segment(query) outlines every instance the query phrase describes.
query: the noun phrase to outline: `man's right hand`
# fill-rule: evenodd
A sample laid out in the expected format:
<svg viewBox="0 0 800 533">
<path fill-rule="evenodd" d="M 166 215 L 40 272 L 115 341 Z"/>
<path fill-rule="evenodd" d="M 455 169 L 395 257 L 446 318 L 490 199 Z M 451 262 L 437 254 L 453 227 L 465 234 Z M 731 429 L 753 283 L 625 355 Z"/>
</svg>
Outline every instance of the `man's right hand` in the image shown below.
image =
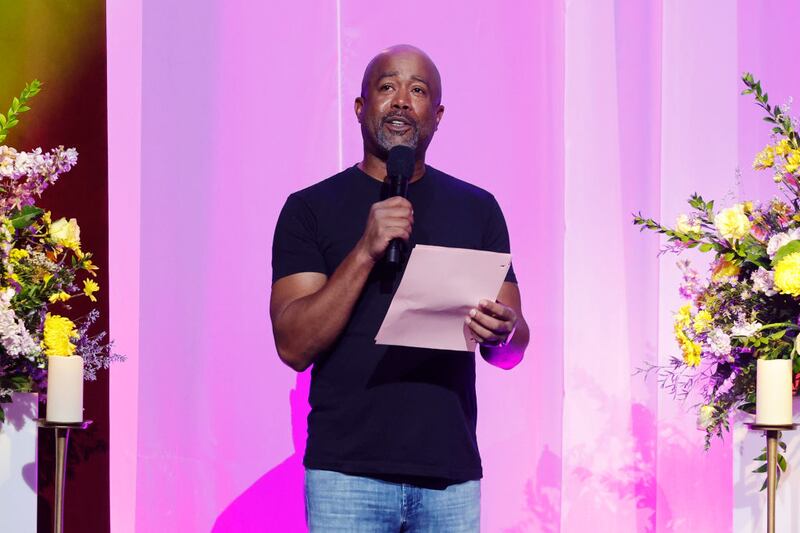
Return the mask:
<svg viewBox="0 0 800 533">
<path fill-rule="evenodd" d="M 360 249 L 367 253 L 374 263 L 379 261 L 384 254 L 389 244 L 393 239 L 398 238 L 408 243 L 411 233 L 414 219 L 412 204 L 406 199 L 398 195 L 372 205 L 369 214 L 364 233 L 357 245 Z"/>
</svg>

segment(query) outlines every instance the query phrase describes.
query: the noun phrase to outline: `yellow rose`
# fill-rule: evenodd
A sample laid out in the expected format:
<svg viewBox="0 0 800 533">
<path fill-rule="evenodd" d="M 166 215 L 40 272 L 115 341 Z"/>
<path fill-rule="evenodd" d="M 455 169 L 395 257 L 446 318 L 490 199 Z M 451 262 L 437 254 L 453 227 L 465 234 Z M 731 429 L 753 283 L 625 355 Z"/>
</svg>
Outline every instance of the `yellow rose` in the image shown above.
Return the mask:
<svg viewBox="0 0 800 533">
<path fill-rule="evenodd" d="M 775 148 L 769 145 L 768 145 L 757 155 L 755 161 L 754 159 L 753 168 L 756 170 L 760 170 L 772 167 L 774 164 Z"/>
<path fill-rule="evenodd" d="M 737 204 L 729 208 L 722 210 L 716 217 L 714 223 L 720 235 L 729 240 L 737 240 L 742 238 L 748 234 L 751 228 L 751 224 L 745 212 L 745 206 L 742 204 Z"/>
<path fill-rule="evenodd" d="M 69 220 L 62 218 L 50 224 L 50 236 L 52 240 L 59 244 L 75 250 L 79 250 L 80 244 L 80 229 L 75 218 Z"/>
<path fill-rule="evenodd" d="M 66 318 L 59 315 L 52 315 L 48 312 L 45 318 L 42 345 L 45 355 L 60 356 L 69 356 L 74 354 L 76 346 L 70 341 L 79 337 L 78 333 L 73 322 Z"/>
<path fill-rule="evenodd" d="M 800 295 L 800 252 L 794 252 L 781 259 L 775 266 L 774 285 L 778 292 L 796 297 Z"/>
</svg>

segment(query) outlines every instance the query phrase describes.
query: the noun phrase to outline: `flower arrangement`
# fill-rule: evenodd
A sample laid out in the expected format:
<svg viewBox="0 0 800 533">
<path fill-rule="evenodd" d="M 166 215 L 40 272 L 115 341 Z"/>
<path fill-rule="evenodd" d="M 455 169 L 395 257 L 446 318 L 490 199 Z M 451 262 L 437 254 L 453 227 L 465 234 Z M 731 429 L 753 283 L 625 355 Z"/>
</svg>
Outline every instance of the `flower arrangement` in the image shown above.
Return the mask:
<svg viewBox="0 0 800 533">
<path fill-rule="evenodd" d="M 99 287 L 95 280 L 97 268 L 92 262 L 92 254 L 81 250 L 80 229 L 75 219 L 52 219 L 51 213 L 36 207 L 35 202 L 46 189 L 77 164 L 78 152 L 73 148 L 65 149 L 62 145 L 44 153 L 41 148 L 26 152 L 3 145 L 9 130 L 19 123 L 19 115 L 29 110 L 28 101 L 41 90 L 41 83 L 34 79 L 15 99 L 6 114 L 0 114 L 0 403 L 10 403 L 12 392 L 45 392 L 47 379 L 46 356 L 56 355 L 63 356 L 79 355 L 84 358 L 84 376 L 93 381 L 99 368 L 106 368 L 113 361 L 125 358 L 111 352 L 111 344 L 105 341 L 105 332 L 93 335 L 88 332 L 100 316 L 96 308 L 83 317 L 69 318 L 73 298 L 84 297 L 95 303 Z M 6 419 L 0 405 L 0 424 Z"/>
<path fill-rule="evenodd" d="M 736 408 L 752 412 L 756 402 L 756 359 L 789 359 L 793 360 L 794 395 L 800 385 L 800 204 L 800 138 L 797 132 L 797 121 L 789 115 L 789 104 L 770 106 L 767 94 L 751 74 L 745 73 L 742 78 L 745 88 L 742 94 L 753 94 L 757 105 L 766 112 L 764 120 L 773 125 L 770 142 L 755 158 L 753 169 L 770 172 L 780 195 L 765 203 L 743 201 L 716 211 L 714 203 L 694 193 L 689 200 L 691 211 L 678 217 L 673 228 L 637 214 L 633 224 L 666 235 L 668 243 L 663 251 L 679 253 L 691 249 L 713 253 L 709 274 L 701 277 L 688 260 L 678 262 L 683 274 L 680 292 L 687 302 L 675 313 L 673 329 L 681 354 L 665 366 L 650 365 L 642 371 L 646 374 L 657 373 L 660 384 L 677 398 L 684 399 L 692 392 L 699 394 L 698 427 L 706 432 L 706 450 L 714 436 L 722 438 L 729 427 L 729 416 Z M 779 457 L 780 468 L 786 469 L 785 459 Z M 756 471 L 766 471 L 766 464 Z"/>
</svg>

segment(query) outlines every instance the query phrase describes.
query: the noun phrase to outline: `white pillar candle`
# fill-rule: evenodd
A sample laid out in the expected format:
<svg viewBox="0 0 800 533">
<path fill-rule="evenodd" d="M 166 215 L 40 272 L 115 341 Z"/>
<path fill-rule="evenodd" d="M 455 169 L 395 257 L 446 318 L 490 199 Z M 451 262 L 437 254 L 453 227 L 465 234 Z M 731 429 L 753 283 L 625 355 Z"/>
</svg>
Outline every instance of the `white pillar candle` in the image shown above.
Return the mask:
<svg viewBox="0 0 800 533">
<path fill-rule="evenodd" d="M 765 425 L 788 425 L 793 423 L 792 402 L 792 361 L 788 359 L 765 360 L 757 359 L 757 381 L 756 424 Z"/>
<path fill-rule="evenodd" d="M 47 422 L 64 423 L 78 423 L 83 421 L 83 359 L 78 356 L 48 356 L 48 380 L 46 408 L 46 418 Z"/>
</svg>

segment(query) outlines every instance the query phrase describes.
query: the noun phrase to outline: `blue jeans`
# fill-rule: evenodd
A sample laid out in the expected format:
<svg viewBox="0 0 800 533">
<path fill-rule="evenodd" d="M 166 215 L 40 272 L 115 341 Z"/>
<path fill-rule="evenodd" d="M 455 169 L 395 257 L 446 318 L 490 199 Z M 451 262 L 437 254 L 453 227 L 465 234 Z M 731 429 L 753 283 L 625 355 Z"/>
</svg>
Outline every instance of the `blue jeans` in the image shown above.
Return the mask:
<svg viewBox="0 0 800 533">
<path fill-rule="evenodd" d="M 306 512 L 310 533 L 396 533 L 401 532 L 474 533 L 480 530 L 480 481 L 469 481 L 439 489 L 434 489 L 323 470 L 307 469 L 305 480 Z"/>
</svg>

